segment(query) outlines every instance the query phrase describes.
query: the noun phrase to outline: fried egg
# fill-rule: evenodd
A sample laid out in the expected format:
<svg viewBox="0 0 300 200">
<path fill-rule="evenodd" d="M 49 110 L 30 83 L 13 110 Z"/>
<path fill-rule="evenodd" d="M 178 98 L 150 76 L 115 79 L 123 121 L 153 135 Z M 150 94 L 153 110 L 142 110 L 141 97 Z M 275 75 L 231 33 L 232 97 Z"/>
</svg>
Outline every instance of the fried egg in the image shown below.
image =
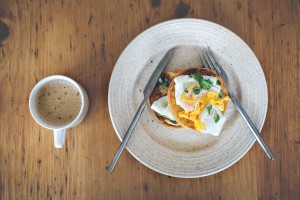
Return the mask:
<svg viewBox="0 0 300 200">
<path fill-rule="evenodd" d="M 194 126 L 195 130 L 205 134 L 210 134 L 215 136 L 219 135 L 226 120 L 222 112 L 224 111 L 225 107 L 225 101 L 229 101 L 229 97 L 223 97 L 219 95 L 221 91 L 221 87 L 218 83 L 218 78 L 211 76 L 202 76 L 201 79 L 205 80 L 206 84 L 209 83 L 209 87 L 205 90 L 202 84 L 201 86 L 199 81 L 191 75 L 181 75 L 174 79 L 175 96 L 176 104 L 180 106 L 183 110 L 178 113 L 180 118 L 185 118 L 190 120 L 194 122 Z"/>
<path fill-rule="evenodd" d="M 202 133 L 206 134 L 210 134 L 216 136 L 218 136 L 220 133 L 226 120 L 226 118 L 218 108 L 211 104 L 207 105 L 209 106 L 211 105 L 212 107 L 210 111 L 208 109 L 204 109 L 201 113 L 199 117 L 200 121 L 206 125 L 202 131 Z M 219 116 L 217 123 L 216 121 L 216 116 Z"/>
<path fill-rule="evenodd" d="M 168 105 L 168 97 L 166 96 L 164 96 L 153 102 L 153 103 L 150 108 L 160 115 L 168 119 L 163 120 L 168 124 L 175 125 L 179 125 L 173 122 L 176 122 L 176 120 L 171 113 L 171 111 Z"/>
</svg>

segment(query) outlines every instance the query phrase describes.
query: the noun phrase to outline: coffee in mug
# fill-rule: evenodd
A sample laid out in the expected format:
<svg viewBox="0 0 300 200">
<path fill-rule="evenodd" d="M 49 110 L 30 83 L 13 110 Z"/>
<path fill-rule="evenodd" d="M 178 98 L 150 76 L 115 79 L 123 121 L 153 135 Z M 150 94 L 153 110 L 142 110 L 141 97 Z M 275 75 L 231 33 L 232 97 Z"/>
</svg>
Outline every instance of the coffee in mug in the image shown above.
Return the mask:
<svg viewBox="0 0 300 200">
<path fill-rule="evenodd" d="M 81 98 L 79 92 L 75 86 L 69 82 L 62 80 L 55 80 L 50 82 L 49 82 L 43 86 L 37 94 L 36 103 L 37 113 L 41 119 L 49 124 L 57 126 L 61 126 L 69 123 L 75 119 L 79 112 L 81 107 Z"/>
</svg>

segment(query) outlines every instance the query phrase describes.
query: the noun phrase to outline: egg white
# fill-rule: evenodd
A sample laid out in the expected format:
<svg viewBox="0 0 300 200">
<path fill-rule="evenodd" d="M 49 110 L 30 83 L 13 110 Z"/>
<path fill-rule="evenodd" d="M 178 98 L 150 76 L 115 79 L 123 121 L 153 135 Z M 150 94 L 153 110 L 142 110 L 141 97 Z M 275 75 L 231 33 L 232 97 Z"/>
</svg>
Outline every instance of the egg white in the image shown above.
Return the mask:
<svg viewBox="0 0 300 200">
<path fill-rule="evenodd" d="M 173 116 L 169 107 L 168 102 L 168 97 L 166 96 L 164 96 L 153 102 L 152 106 L 151 104 L 151 109 L 153 110 L 160 115 L 165 117 L 171 120 L 176 121 L 176 120 Z"/>
<path fill-rule="evenodd" d="M 213 91 L 219 93 L 221 90 L 221 86 L 217 84 L 218 79 L 216 77 L 203 75 L 204 80 L 205 79 L 209 79 L 213 84 L 213 86 L 209 89 L 206 91 Z"/>
<path fill-rule="evenodd" d="M 212 83 L 213 85 L 210 89 L 206 90 L 202 90 L 197 96 L 196 94 L 196 102 L 192 104 L 188 104 L 182 100 L 182 96 L 185 91 L 185 88 L 192 83 L 197 83 L 197 81 L 192 77 L 187 76 L 189 75 L 183 75 L 179 76 L 174 79 L 175 85 L 175 94 L 176 104 L 183 108 L 185 112 L 192 111 L 198 103 L 200 98 L 200 97 L 205 96 L 208 91 L 211 91 L 219 93 L 221 90 L 221 86 L 217 84 L 218 79 L 216 77 L 203 75 L 204 80 L 205 79 L 209 79 Z M 201 113 L 199 117 L 199 120 L 205 124 L 205 129 L 201 130 L 205 134 L 210 134 L 216 136 L 218 136 L 220 133 L 226 120 L 226 119 L 220 110 L 216 107 L 211 104 L 207 104 L 207 106 L 212 105 L 212 109 L 208 113 L 208 109 L 205 108 Z M 219 115 L 220 118 L 218 122 L 215 122 L 215 115 Z"/>
<path fill-rule="evenodd" d="M 206 106 L 212 105 L 212 110 L 211 108 L 210 112 L 205 108 L 201 113 L 199 117 L 199 120 L 205 124 L 205 128 L 201 131 L 205 134 L 210 134 L 216 136 L 218 136 L 220 133 L 226 120 L 226 119 L 220 110 L 211 104 L 209 104 Z M 218 122 L 215 122 L 215 115 L 219 115 L 220 118 Z"/>
</svg>

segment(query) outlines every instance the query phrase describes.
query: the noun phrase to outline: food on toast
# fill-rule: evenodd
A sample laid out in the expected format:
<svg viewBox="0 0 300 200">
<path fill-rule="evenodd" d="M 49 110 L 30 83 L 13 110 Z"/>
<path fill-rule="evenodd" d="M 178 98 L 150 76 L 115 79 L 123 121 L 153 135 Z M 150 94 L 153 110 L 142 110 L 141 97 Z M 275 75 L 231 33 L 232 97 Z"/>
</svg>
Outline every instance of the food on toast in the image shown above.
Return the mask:
<svg viewBox="0 0 300 200">
<path fill-rule="evenodd" d="M 177 75 L 177 71 L 168 71 L 170 72 L 165 72 L 159 79 L 154 89 L 149 98 L 149 104 L 151 105 L 152 113 L 157 120 L 162 124 L 169 127 L 177 128 L 181 128 L 181 127 L 177 122 L 173 116 L 168 105 L 168 96 L 167 98 L 168 88 L 170 83 L 173 78 Z"/>
<path fill-rule="evenodd" d="M 176 72 L 171 81 L 168 90 L 168 105 L 172 115 L 176 121 L 180 125 L 197 131 L 201 133 L 214 135 L 215 136 L 219 135 L 226 120 L 225 113 L 229 100 L 230 100 L 226 86 L 223 80 L 214 72 L 206 68 L 196 67 L 192 67 L 187 69 Z"/>
</svg>

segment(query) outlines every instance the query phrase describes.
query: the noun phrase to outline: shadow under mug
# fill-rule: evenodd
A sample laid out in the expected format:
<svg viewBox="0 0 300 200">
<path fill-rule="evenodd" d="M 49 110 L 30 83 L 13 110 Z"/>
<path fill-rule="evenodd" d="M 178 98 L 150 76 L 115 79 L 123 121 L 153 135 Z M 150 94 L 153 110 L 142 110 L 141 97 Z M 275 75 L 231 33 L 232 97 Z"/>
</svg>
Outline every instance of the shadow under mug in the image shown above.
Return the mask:
<svg viewBox="0 0 300 200">
<path fill-rule="evenodd" d="M 57 148 L 62 148 L 65 142 L 66 134 L 67 129 L 75 126 L 82 122 L 86 115 L 88 110 L 89 104 L 89 102 L 88 97 L 86 92 L 82 86 L 72 79 L 68 77 L 60 75 L 52 75 L 54 76 L 49 76 L 39 81 L 34 87 L 31 92 L 29 99 L 29 106 L 31 114 L 34 119 L 37 123 L 45 128 L 49 129 L 54 131 L 54 146 Z M 75 86 L 79 93 L 81 98 L 81 107 L 79 112 L 75 119 L 69 123 L 61 126 L 57 126 L 49 124 L 40 118 L 37 111 L 36 106 L 36 100 L 38 92 L 39 92 L 44 85 L 50 82 L 55 81 L 60 81 L 58 80 L 68 82 Z"/>
</svg>

